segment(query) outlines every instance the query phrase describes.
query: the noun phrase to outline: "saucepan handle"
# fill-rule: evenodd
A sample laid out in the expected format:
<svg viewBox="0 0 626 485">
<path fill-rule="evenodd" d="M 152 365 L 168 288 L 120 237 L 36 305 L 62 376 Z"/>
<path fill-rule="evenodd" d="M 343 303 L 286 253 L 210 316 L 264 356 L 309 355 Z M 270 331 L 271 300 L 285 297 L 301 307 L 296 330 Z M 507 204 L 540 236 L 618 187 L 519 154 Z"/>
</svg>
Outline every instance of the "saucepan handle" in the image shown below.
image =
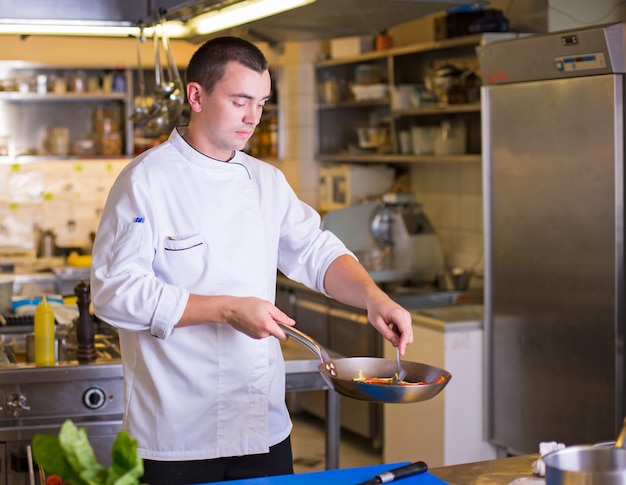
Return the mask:
<svg viewBox="0 0 626 485">
<path fill-rule="evenodd" d="M 621 448 L 626 448 L 626 418 L 625 416 L 621 430 L 616 441 L 615 446 Z"/>
<path fill-rule="evenodd" d="M 288 326 L 283 324 L 279 324 L 283 330 L 289 337 L 293 338 L 319 357 L 322 363 L 330 361 L 330 358 L 327 350 L 311 337 L 292 326 Z"/>
</svg>

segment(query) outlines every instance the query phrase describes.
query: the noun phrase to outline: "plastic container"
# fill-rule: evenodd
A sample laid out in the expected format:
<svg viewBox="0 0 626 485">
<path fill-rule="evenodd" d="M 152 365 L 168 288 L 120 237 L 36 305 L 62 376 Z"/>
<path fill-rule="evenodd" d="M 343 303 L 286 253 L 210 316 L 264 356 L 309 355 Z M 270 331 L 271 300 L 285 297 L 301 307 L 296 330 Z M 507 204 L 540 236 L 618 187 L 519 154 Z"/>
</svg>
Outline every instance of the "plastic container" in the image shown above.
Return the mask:
<svg viewBox="0 0 626 485">
<path fill-rule="evenodd" d="M 466 153 L 467 137 L 467 130 L 465 122 L 459 120 L 457 121 L 442 121 L 438 134 L 435 139 L 434 146 L 434 151 L 435 155 L 439 155 L 462 154 Z"/>
<path fill-rule="evenodd" d="M 374 100 L 378 100 L 385 99 L 388 94 L 388 86 L 385 84 L 376 84 L 360 85 L 356 84 L 351 86 L 351 88 L 355 101 Z"/>
<path fill-rule="evenodd" d="M 435 136 L 438 131 L 438 127 L 426 126 L 413 126 L 411 129 L 411 137 L 412 153 L 416 155 L 426 155 L 434 153 L 434 148 Z"/>
<path fill-rule="evenodd" d="M 35 362 L 36 366 L 47 366 L 54 365 L 56 361 L 55 356 L 56 337 L 55 332 L 55 320 L 53 308 L 47 301 L 45 294 L 36 309 L 34 318 Z"/>
</svg>

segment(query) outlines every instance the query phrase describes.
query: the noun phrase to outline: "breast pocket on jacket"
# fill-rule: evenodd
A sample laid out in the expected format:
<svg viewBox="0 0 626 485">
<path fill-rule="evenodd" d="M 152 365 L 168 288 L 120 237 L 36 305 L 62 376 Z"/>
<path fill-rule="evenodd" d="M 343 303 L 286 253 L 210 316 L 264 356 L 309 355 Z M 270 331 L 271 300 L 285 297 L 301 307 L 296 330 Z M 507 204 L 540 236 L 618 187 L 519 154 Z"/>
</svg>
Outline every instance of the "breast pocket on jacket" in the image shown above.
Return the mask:
<svg viewBox="0 0 626 485">
<path fill-rule="evenodd" d="M 208 268 L 209 251 L 208 245 L 202 236 L 196 234 L 189 237 L 181 238 L 167 238 L 163 243 L 163 252 L 162 263 L 165 267 L 165 273 L 175 275 L 175 280 L 177 284 L 187 288 L 193 288 L 203 280 L 207 274 Z"/>
</svg>

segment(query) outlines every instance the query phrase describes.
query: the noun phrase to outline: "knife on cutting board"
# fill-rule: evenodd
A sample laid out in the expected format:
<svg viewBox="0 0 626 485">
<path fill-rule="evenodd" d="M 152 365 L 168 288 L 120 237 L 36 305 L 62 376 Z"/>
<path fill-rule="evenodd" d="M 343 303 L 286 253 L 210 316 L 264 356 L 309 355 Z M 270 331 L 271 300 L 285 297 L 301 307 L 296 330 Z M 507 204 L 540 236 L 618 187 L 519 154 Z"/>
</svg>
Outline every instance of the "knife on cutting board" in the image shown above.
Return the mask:
<svg viewBox="0 0 626 485">
<path fill-rule="evenodd" d="M 416 462 L 383 472 L 370 479 L 360 483 L 357 485 L 374 485 L 392 482 L 403 478 L 426 472 L 428 469 L 427 463 L 421 461 Z"/>
</svg>

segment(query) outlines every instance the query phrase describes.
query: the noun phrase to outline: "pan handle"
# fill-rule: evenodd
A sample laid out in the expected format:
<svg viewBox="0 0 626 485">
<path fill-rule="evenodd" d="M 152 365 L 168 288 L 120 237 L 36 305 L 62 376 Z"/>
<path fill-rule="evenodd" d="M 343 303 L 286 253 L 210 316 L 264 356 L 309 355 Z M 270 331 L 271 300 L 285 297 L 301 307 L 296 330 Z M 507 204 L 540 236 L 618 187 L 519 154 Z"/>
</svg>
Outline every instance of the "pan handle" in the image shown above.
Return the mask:
<svg viewBox="0 0 626 485">
<path fill-rule="evenodd" d="M 283 324 L 279 324 L 282 329 L 288 336 L 293 338 L 301 344 L 308 348 L 308 349 L 319 357 L 322 363 L 330 361 L 330 358 L 327 350 L 311 337 L 292 326 L 288 326 Z"/>
<path fill-rule="evenodd" d="M 617 439 L 615 443 L 615 446 L 621 448 L 626 448 L 626 442 L 625 444 L 626 438 L 626 418 L 625 416 L 621 430 Z"/>
</svg>

